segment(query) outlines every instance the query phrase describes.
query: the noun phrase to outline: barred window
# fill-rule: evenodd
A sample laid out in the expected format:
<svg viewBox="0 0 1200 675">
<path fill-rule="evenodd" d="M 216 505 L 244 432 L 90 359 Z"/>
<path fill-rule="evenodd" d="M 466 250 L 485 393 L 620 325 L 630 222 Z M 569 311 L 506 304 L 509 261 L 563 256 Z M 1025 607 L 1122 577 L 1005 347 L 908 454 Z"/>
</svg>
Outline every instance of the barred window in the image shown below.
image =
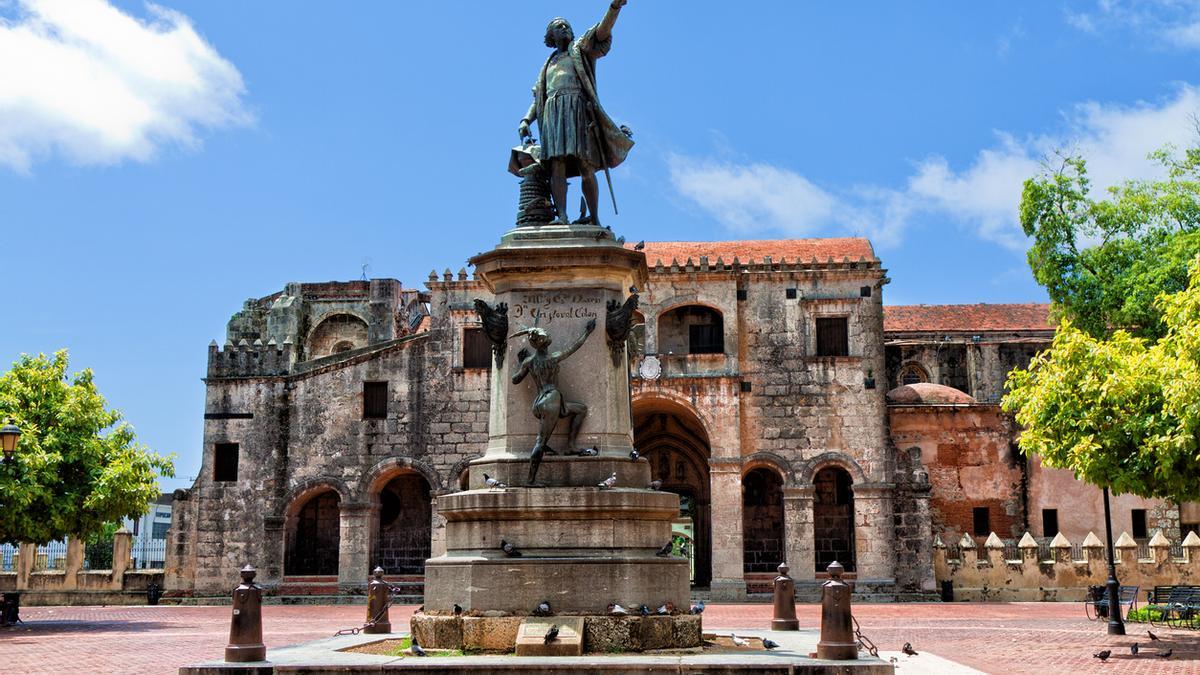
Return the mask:
<svg viewBox="0 0 1200 675">
<path fill-rule="evenodd" d="M 387 417 L 388 388 L 387 382 L 363 382 L 363 419 L 383 419 Z"/>
<path fill-rule="evenodd" d="M 490 368 L 491 346 L 486 336 L 481 328 L 465 328 L 463 334 L 463 368 Z"/>
<path fill-rule="evenodd" d="M 849 355 L 848 346 L 848 322 L 846 317 L 836 317 L 832 318 L 816 318 L 817 356 L 845 356 Z"/>
</svg>

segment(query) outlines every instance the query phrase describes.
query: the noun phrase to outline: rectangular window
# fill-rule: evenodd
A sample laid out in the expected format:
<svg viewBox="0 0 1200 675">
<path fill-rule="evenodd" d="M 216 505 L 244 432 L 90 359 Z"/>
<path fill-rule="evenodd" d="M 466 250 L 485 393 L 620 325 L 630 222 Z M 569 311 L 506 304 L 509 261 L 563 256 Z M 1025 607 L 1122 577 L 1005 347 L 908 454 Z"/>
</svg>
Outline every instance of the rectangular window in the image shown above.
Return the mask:
<svg viewBox="0 0 1200 675">
<path fill-rule="evenodd" d="M 1043 537 L 1054 537 L 1059 533 L 1057 509 L 1042 509 L 1042 533 Z"/>
<path fill-rule="evenodd" d="M 724 353 L 722 332 L 723 326 L 718 324 L 689 325 L 689 354 L 715 354 Z"/>
<path fill-rule="evenodd" d="M 481 328 L 465 328 L 463 334 L 463 368 L 491 368 L 491 345 Z"/>
<path fill-rule="evenodd" d="M 153 523 L 153 526 L 151 536 L 152 539 L 160 539 L 158 540 L 166 539 L 170 523 L 168 522 L 161 523 Z"/>
<path fill-rule="evenodd" d="M 387 382 L 363 382 L 363 419 L 383 419 L 387 418 L 388 386 Z"/>
<path fill-rule="evenodd" d="M 1146 514 L 1146 509 L 1131 509 L 1132 531 L 1132 536 L 1136 539 L 1148 537 Z"/>
<path fill-rule="evenodd" d="M 990 535 L 991 530 L 990 521 L 989 507 L 975 507 L 973 510 L 973 535 L 983 537 Z"/>
<path fill-rule="evenodd" d="M 816 318 L 817 356 L 848 356 L 848 319 L 843 317 L 835 318 Z"/>
<path fill-rule="evenodd" d="M 214 449 L 213 478 L 214 482 L 236 482 L 238 474 L 239 448 L 238 443 L 217 443 Z"/>
</svg>

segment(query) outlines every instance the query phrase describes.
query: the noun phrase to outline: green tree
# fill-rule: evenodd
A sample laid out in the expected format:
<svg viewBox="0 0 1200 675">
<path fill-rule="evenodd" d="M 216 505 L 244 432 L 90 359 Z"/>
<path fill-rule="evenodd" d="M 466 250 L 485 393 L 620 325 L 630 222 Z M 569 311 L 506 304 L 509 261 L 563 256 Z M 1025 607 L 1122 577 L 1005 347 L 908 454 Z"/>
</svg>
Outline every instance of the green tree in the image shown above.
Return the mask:
<svg viewBox="0 0 1200 675">
<path fill-rule="evenodd" d="M 70 535 L 87 537 L 101 532 L 107 524 L 144 513 L 150 500 L 159 495 L 158 476 L 173 477 L 172 457 L 162 457 L 136 442 L 134 432 L 117 410 L 109 410 L 94 384 L 90 369 L 67 376 L 68 356 L 64 349 L 51 357 L 22 355 L 0 379 L 0 421 L 8 417 L 23 430 L 14 461 L 0 466 L 0 542 L 46 542 Z"/>
<path fill-rule="evenodd" d="M 1123 493 L 1181 501 L 1200 500 L 1200 317 L 1200 258 L 1192 263 L 1188 288 L 1178 293 L 1160 295 L 1153 305 L 1163 320 L 1163 337 L 1155 343 L 1119 329 L 1106 338 L 1093 337 L 1068 320 L 1061 323 L 1051 347 L 1032 360 L 1028 369 L 1010 373 L 1003 405 L 1023 427 L 1018 443 L 1025 453 L 1037 453 L 1049 467 L 1072 469 L 1078 478 Z"/>
<path fill-rule="evenodd" d="M 1200 148 L 1187 149 L 1180 157 L 1169 147 L 1150 154 L 1166 170 L 1164 179 L 1132 181 L 1108 189 L 1107 199 L 1093 199 L 1085 161 L 1079 157 L 1065 157 L 1058 168 L 1025 182 L 1019 210 L 1020 221 L 1025 234 L 1034 240 L 1027 256 L 1036 280 L 1047 289 L 1057 317 L 1070 319 L 1077 328 L 1097 337 L 1119 328 L 1154 341 L 1165 333 L 1161 312 L 1154 300 L 1161 294 L 1179 292 L 1187 286 L 1188 264 L 1200 251 Z"/>
</svg>

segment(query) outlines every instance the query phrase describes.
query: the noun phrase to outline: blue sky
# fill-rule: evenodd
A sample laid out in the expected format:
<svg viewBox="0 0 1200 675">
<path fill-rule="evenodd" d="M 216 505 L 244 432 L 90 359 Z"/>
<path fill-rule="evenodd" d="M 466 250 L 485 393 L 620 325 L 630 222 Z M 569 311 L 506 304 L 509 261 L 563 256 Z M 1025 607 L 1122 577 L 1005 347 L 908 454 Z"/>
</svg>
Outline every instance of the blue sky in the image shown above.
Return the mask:
<svg viewBox="0 0 1200 675">
<path fill-rule="evenodd" d="M 547 20 L 562 13 L 580 30 L 600 19 L 606 1 L 293 3 L 192 0 L 151 4 L 97 0 L 0 0 L 0 296 L 3 300 L 0 358 L 70 348 L 74 368 L 93 367 L 100 388 L 154 450 L 178 453 L 178 477 L 163 487 L 188 485 L 199 466 L 206 348 L 245 299 L 269 294 L 290 281 L 347 280 L 367 273 L 419 286 L 431 269 L 459 268 L 512 225 L 516 180 L 503 170 L 537 70 L 547 54 L 541 39 Z M 601 97 L 610 115 L 633 128 L 638 145 L 613 177 L 622 213 L 604 221 L 632 241 L 863 235 L 871 238 L 893 281 L 884 291 L 887 304 L 1043 301 L 1045 296 L 1030 278 L 1015 212 L 1021 184 L 1058 148 L 1081 151 L 1093 165 L 1097 185 L 1155 174 L 1143 155 L 1166 142 L 1193 143 L 1192 115 L 1200 110 L 1200 4 L 1175 0 L 843 3 L 630 0 L 616 27 L 613 52 L 597 66 Z"/>
</svg>

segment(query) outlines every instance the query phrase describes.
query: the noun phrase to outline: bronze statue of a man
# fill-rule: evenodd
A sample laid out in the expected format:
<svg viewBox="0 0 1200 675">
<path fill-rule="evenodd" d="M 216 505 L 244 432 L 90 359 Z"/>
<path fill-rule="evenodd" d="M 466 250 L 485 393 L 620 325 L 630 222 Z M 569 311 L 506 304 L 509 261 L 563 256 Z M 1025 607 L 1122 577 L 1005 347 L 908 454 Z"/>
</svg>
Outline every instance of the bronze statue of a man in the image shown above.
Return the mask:
<svg viewBox="0 0 1200 675">
<path fill-rule="evenodd" d="M 586 324 L 584 333 L 564 351 L 549 353 L 548 349 L 552 341 L 548 333 L 542 328 L 529 328 L 515 335 L 528 334 L 529 345 L 535 350 L 533 354 L 524 349 L 518 354 L 519 364 L 512 378 L 513 384 L 519 384 L 527 375 L 531 375 L 538 388 L 538 393 L 533 403 L 533 415 L 540 420 L 538 435 L 531 453 L 528 485 L 537 487 L 536 477 L 543 454 L 558 454 L 549 445 L 549 441 L 560 419 L 570 418 L 566 453 L 572 454 L 577 452 L 577 437 L 588 410 L 586 404 L 567 400 L 558 388 L 559 363 L 579 349 L 596 327 L 596 322 L 593 318 Z"/>
<path fill-rule="evenodd" d="M 555 18 L 548 24 L 545 35 L 545 44 L 555 49 L 543 66 L 533 89 L 533 102 L 519 126 L 519 135 L 522 141 L 531 137 L 530 126 L 536 119 L 541 135 L 543 162 L 549 165 L 551 192 L 559 223 L 567 223 L 567 177 L 579 175 L 588 212 L 577 223 L 599 225 L 596 171 L 614 168 L 623 162 L 633 144 L 627 129 L 617 126 L 600 107 L 595 85 L 595 61 L 609 52 L 612 41 L 612 30 L 620 10 L 628 0 L 613 0 L 601 21 L 577 39 L 567 19 Z"/>
</svg>

